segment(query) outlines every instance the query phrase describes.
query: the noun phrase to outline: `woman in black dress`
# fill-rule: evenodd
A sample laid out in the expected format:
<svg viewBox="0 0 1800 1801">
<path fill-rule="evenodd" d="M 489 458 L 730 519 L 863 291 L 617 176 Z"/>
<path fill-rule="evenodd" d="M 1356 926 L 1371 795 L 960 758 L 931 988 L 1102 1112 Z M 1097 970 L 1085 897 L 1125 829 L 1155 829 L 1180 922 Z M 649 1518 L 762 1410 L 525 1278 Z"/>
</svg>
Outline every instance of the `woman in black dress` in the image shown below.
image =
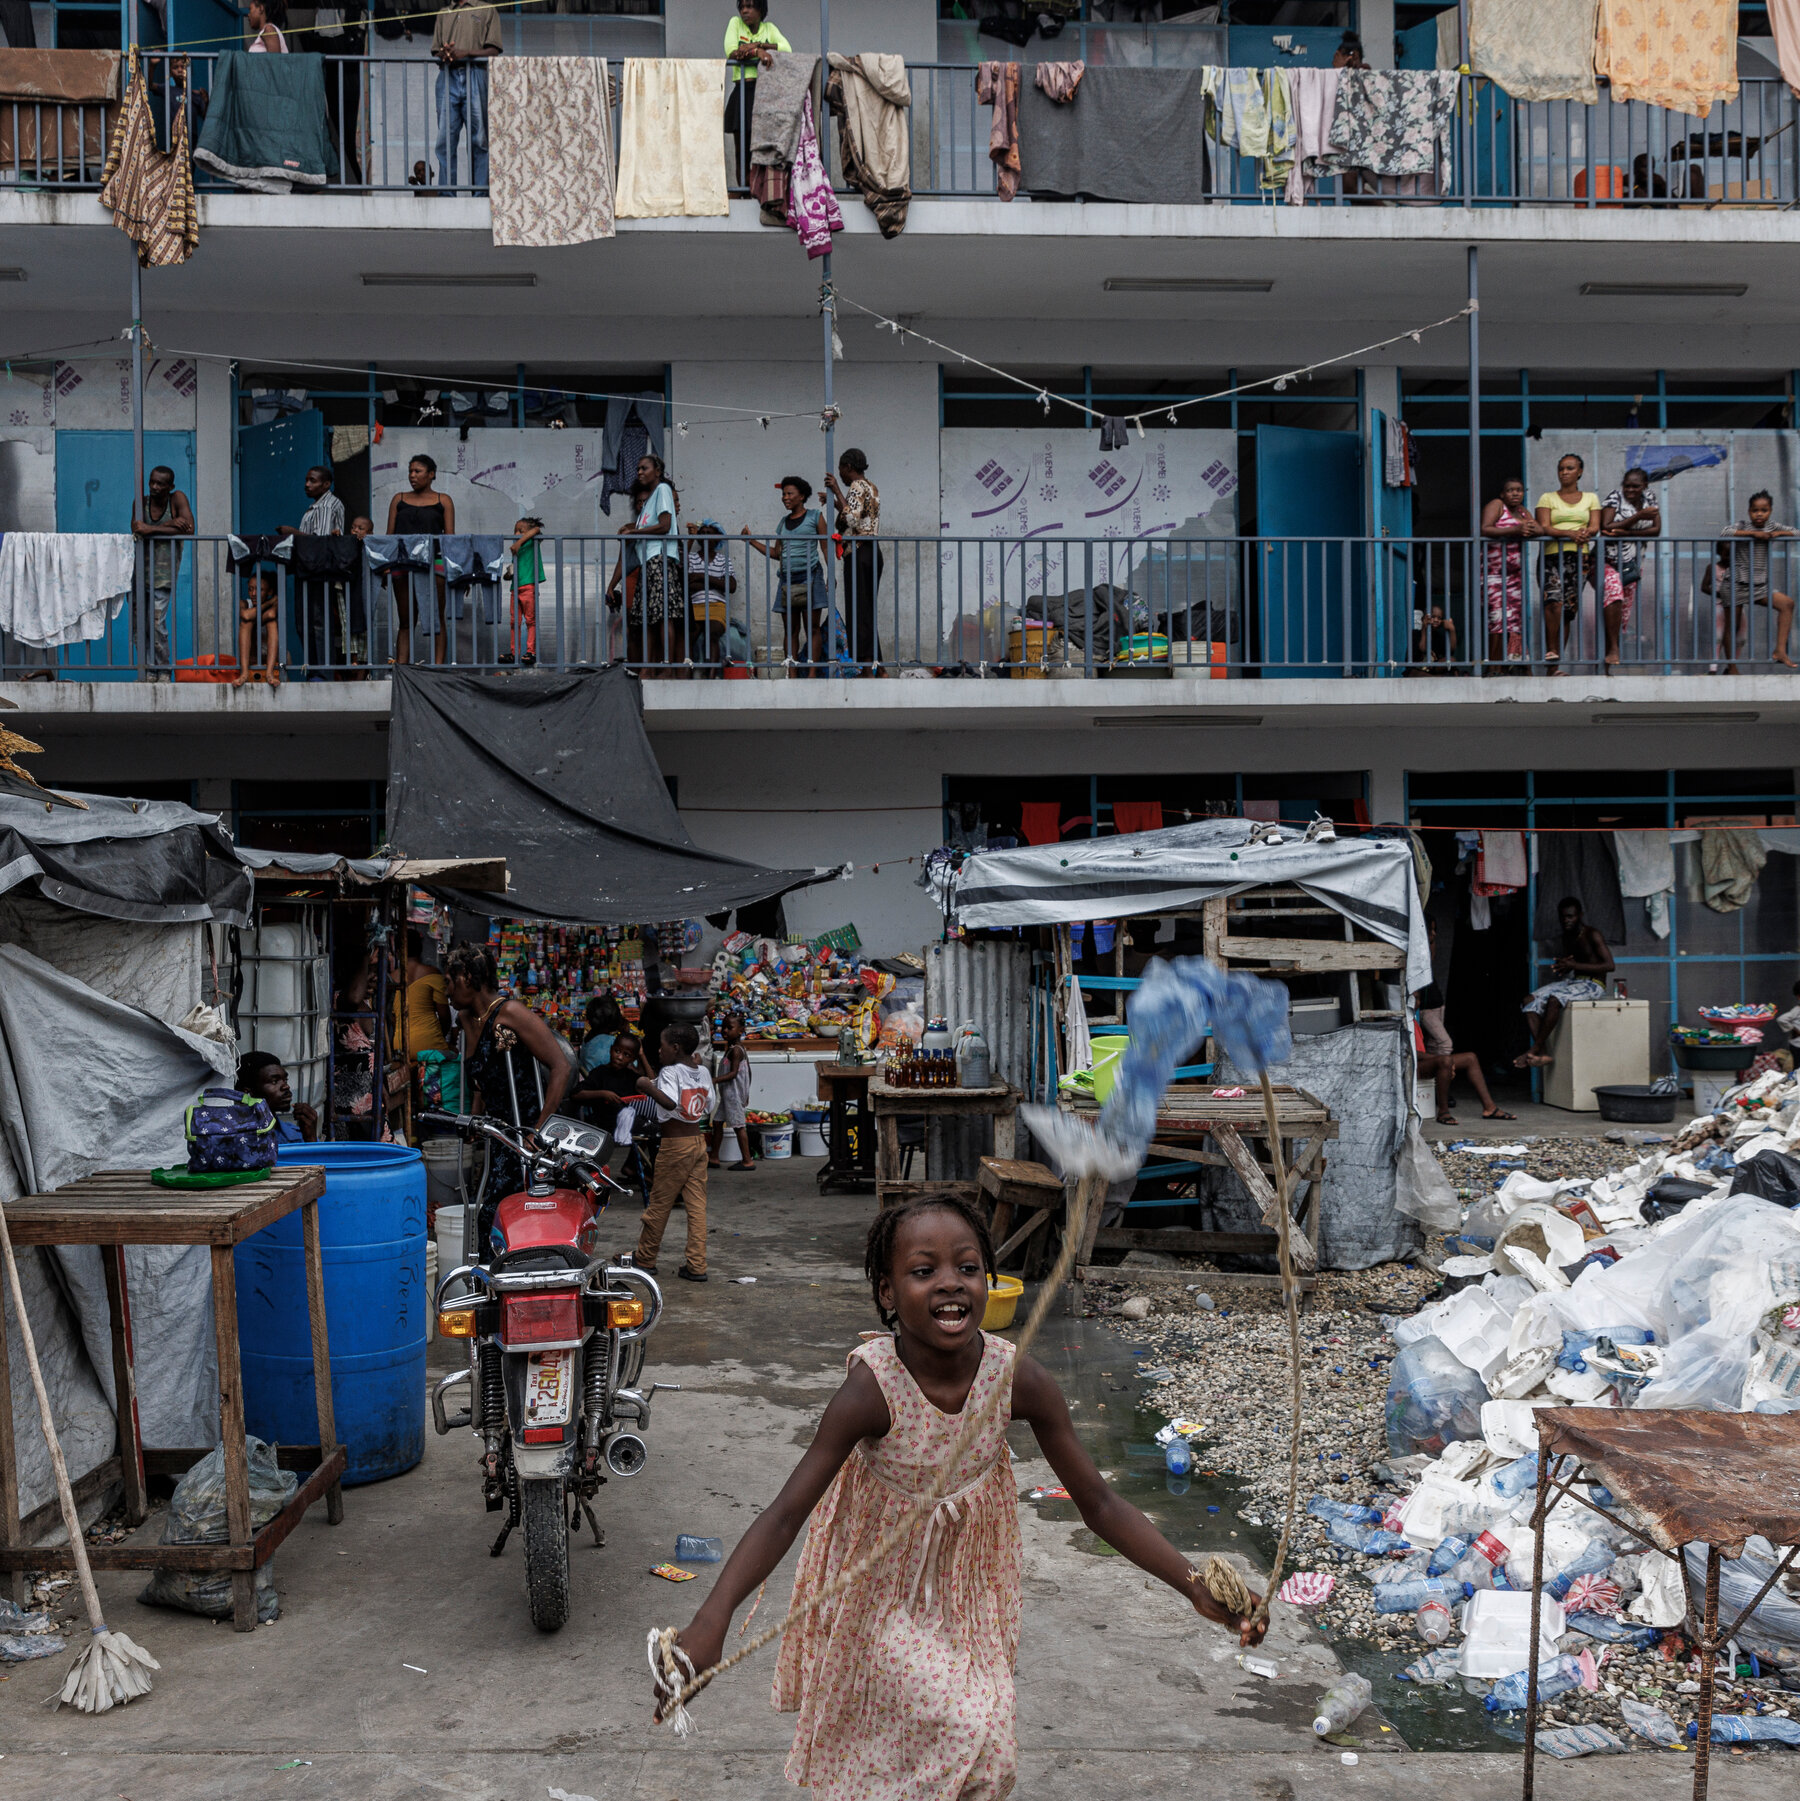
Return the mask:
<svg viewBox="0 0 1800 1801">
<path fill-rule="evenodd" d="M 456 532 L 454 499 L 433 489 L 438 467 L 433 458 L 422 453 L 413 457 L 408 465 L 408 490 L 391 496 L 387 528 L 390 536 L 430 536 L 435 540 Z M 409 663 L 412 614 L 410 579 L 397 572 L 393 579 L 398 618 L 395 646 L 395 663 Z M 445 609 L 445 583 L 434 544 L 436 625 L 432 661 L 441 664 L 446 660 Z M 434 604 L 430 585 L 420 607 L 427 608 Z"/>
<path fill-rule="evenodd" d="M 571 1082 L 572 1067 L 559 1041 L 538 1013 L 501 993 L 494 958 L 485 945 L 462 943 L 451 949 L 444 968 L 450 996 L 463 1024 L 468 1083 L 478 1096 L 472 1107 L 517 1128 L 537 1128 L 558 1111 Z M 525 1173 L 518 1156 L 486 1140 L 490 1154 L 478 1225 L 480 1244 L 486 1247 L 497 1200 L 525 1187 Z"/>
</svg>

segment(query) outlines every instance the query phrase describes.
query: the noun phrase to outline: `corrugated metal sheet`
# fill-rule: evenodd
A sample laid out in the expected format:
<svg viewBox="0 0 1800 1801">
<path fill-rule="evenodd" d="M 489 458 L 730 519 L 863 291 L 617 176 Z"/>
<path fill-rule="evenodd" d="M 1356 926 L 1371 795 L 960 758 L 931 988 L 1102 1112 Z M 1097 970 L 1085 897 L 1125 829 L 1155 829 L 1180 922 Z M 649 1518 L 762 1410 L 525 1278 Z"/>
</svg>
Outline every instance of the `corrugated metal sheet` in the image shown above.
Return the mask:
<svg viewBox="0 0 1800 1801">
<path fill-rule="evenodd" d="M 953 940 L 925 948 L 925 1009 L 928 1016 L 943 1016 L 953 1031 L 965 1024 L 974 1024 L 989 1045 L 995 1072 L 1021 1089 L 1029 1091 L 1031 992 L 1031 952 L 1018 942 Z M 992 1122 L 983 1120 L 933 1121 L 927 1136 L 927 1165 L 933 1179 L 973 1178 L 981 1155 L 991 1152 Z M 1021 1139 L 1019 1155 L 1030 1155 Z"/>
</svg>

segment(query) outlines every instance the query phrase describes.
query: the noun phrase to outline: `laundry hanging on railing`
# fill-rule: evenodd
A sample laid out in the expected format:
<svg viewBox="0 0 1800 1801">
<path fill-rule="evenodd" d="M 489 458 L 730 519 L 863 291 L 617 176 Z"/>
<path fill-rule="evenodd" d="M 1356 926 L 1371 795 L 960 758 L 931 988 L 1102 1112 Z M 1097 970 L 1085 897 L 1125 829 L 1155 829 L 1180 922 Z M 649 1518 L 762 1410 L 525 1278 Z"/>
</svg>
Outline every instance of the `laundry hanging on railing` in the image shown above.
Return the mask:
<svg viewBox="0 0 1800 1801">
<path fill-rule="evenodd" d="M 10 531 L 0 537 L 0 634 L 38 651 L 101 639 L 123 606 L 133 584 L 134 538 L 128 533 L 46 533 Z"/>
<path fill-rule="evenodd" d="M 1593 58 L 1596 75 L 1610 82 L 1613 101 L 1638 101 L 1706 119 L 1715 102 L 1735 100 L 1739 91 L 1737 68 L 1737 0 L 1600 0 Z"/>
<path fill-rule="evenodd" d="M 976 80 L 976 101 L 991 108 L 989 156 L 995 167 L 997 196 L 1003 201 L 1012 201 L 1020 185 L 1019 107 L 1022 71 L 1020 64 L 988 61 L 979 65 Z"/>
<path fill-rule="evenodd" d="M 787 221 L 797 234 L 809 258 L 816 259 L 830 254 L 832 234 L 843 229 L 843 219 L 829 178 L 822 164 L 810 93 L 803 98 L 800 130 L 789 180 Z"/>
<path fill-rule="evenodd" d="M 715 59 L 631 59 L 624 62 L 616 203 L 616 218 L 727 216 L 729 211 L 724 149 L 723 94 Z"/>
<path fill-rule="evenodd" d="M 1209 166 L 1203 125 L 1206 93 L 1203 69 L 1088 67 L 1071 101 L 1062 105 L 1034 84 L 1019 91 L 1018 150 L 1022 184 L 1033 196 L 1153 204 L 1199 204 L 1209 200 Z"/>
<path fill-rule="evenodd" d="M 227 51 L 215 59 L 206 117 L 193 152 L 193 160 L 247 191 L 286 195 L 296 187 L 321 189 L 339 173 L 337 152 L 328 120 L 323 58 L 309 55 L 257 55 Z"/>
<path fill-rule="evenodd" d="M 1284 197 L 1287 205 L 1303 205 L 1314 184 L 1308 170 L 1309 164 L 1328 153 L 1332 125 L 1336 116 L 1340 71 L 1334 68 L 1299 67 L 1287 73 L 1294 124 L 1293 161 L 1288 174 Z"/>
<path fill-rule="evenodd" d="M 1594 59 L 1599 0 L 1469 0 L 1470 61 L 1473 73 L 1488 78 L 1515 100 L 1532 102 L 1566 100 L 1588 105 L 1598 104 Z"/>
<path fill-rule="evenodd" d="M 1796 96 L 1800 96 L 1800 0 L 1767 0 L 1768 19 L 1775 43 L 1778 63 L 1783 79 Z"/>
<path fill-rule="evenodd" d="M 17 179 L 92 180 L 106 154 L 109 127 L 116 118 L 120 56 L 115 50 L 0 48 L 0 170 L 16 172 Z"/>
<path fill-rule="evenodd" d="M 1615 831 L 1614 840 L 1619 865 L 1621 894 L 1626 899 L 1641 899 L 1644 904 L 1646 921 L 1655 938 L 1666 939 L 1670 933 L 1669 902 L 1675 883 L 1674 855 L 1669 830 L 1661 829 Z"/>
<path fill-rule="evenodd" d="M 490 189 L 494 245 L 559 247 L 612 238 L 615 234 L 610 88 L 604 58 L 531 56 L 493 59 L 490 66 Z"/>
<path fill-rule="evenodd" d="M 1450 152 L 1450 129 L 1461 81 L 1456 71 L 1383 71 L 1344 69 L 1340 73 L 1336 106 L 1326 154 L 1309 160 L 1306 172 L 1318 178 L 1360 171 L 1380 177 L 1425 177 L 1434 176 Z"/>
<path fill-rule="evenodd" d="M 904 58 L 894 54 L 847 56 L 830 53 L 827 99 L 838 126 L 838 150 L 846 180 L 861 192 L 866 207 L 874 213 L 884 239 L 899 236 L 905 227 L 911 194 L 909 120 L 911 93 Z"/>
<path fill-rule="evenodd" d="M 131 51 L 129 89 L 107 153 L 99 199 L 112 212 L 115 225 L 134 241 L 141 266 L 164 267 L 183 263 L 199 246 L 199 230 L 187 125 L 187 77 L 183 70 L 171 84 L 171 149 L 166 153 L 159 151 L 146 80 L 135 46 Z"/>
<path fill-rule="evenodd" d="M 819 59 L 810 53 L 774 52 L 755 84 L 755 109 L 751 123 L 747 179 L 753 197 L 759 202 L 761 224 L 781 228 L 789 226 L 789 190 L 800 137 L 802 104 L 810 92 Z"/>
</svg>

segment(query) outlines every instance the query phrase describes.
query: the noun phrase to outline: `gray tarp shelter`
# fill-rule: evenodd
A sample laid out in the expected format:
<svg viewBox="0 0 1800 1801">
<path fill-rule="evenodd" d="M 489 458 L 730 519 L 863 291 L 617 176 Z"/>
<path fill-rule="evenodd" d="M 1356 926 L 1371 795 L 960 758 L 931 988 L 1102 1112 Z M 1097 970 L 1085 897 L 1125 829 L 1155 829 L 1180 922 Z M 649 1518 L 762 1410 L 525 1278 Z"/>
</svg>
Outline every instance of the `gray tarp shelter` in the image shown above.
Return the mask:
<svg viewBox="0 0 1800 1801">
<path fill-rule="evenodd" d="M 1406 955 L 1406 987 L 1413 992 L 1431 982 L 1429 946 L 1412 847 L 1405 837 L 1309 841 L 1301 830 L 1224 818 L 1148 832 L 970 855 L 940 893 L 964 928 L 997 928 L 1196 911 L 1207 901 L 1268 886 L 1294 886 Z M 1399 1022 L 1366 1021 L 1320 1037 L 1296 1039 L 1292 1060 L 1277 1073 L 1323 1100 L 1341 1126 L 1327 1161 L 1321 1211 L 1321 1266 L 1360 1269 L 1418 1249 L 1417 1202 L 1399 1176 L 1403 1152 L 1413 1134 L 1410 1038 Z M 1207 1201 L 1225 1228 L 1259 1229 L 1260 1215 L 1232 1171 L 1203 1171 Z M 1221 1061 L 1215 1079 L 1228 1086 L 1245 1078 Z"/>
<path fill-rule="evenodd" d="M 1405 838 L 1347 838 L 1313 843 L 1298 829 L 1220 818 L 1149 832 L 971 854 L 951 881 L 948 900 L 962 926 L 982 929 L 1195 911 L 1206 901 L 1267 885 L 1292 885 L 1407 954 L 1406 983 L 1410 993 L 1432 981 L 1427 933 L 1410 844 Z"/>
<path fill-rule="evenodd" d="M 404 858 L 504 858 L 510 879 L 504 892 L 475 891 L 444 880 L 423 883 L 470 911 L 491 915 L 583 923 L 630 923 L 721 914 L 835 876 L 836 869 L 770 869 L 705 851 L 690 838 L 643 729 L 640 683 L 617 663 L 599 670 L 484 676 L 412 665 L 395 668 L 386 818 L 390 845 Z"/>
<path fill-rule="evenodd" d="M 180 1026 L 205 999 L 212 927 L 246 918 L 252 885 L 216 818 L 177 804 L 85 796 L 87 811 L 46 806 L 42 799 L 0 792 L 0 1201 L 57 1187 L 101 1168 L 180 1163 L 185 1157 L 183 1114 L 201 1089 L 235 1070 L 235 1049 Z M 207 1251 L 202 1247 L 131 1247 L 126 1254 L 142 1425 L 150 1444 L 206 1445 L 217 1439 L 217 1385 Z M 72 1477 L 79 1478 L 107 1461 L 115 1449 L 110 1328 L 99 1252 L 92 1246 L 22 1254 L 19 1271 Z M 50 1473 L 29 1384 L 14 1381 L 14 1425 L 22 1512 L 26 1514 L 52 1498 Z M 18 1327 L 7 1305 L 8 1348 L 15 1370 L 23 1367 Z"/>
</svg>

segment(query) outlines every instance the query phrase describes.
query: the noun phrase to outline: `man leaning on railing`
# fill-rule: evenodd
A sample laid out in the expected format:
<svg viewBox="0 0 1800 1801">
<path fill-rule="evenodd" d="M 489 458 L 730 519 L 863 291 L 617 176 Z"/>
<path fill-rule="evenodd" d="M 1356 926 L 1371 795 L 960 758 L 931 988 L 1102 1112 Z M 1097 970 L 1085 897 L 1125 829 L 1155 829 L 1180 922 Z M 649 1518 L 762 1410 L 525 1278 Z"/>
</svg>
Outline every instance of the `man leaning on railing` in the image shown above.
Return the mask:
<svg viewBox="0 0 1800 1801">
<path fill-rule="evenodd" d="M 438 130 L 436 149 L 438 186 L 455 189 L 458 141 L 466 121 L 469 138 L 470 185 L 477 195 L 488 191 L 488 79 L 485 60 L 503 53 L 496 7 L 473 0 L 450 0 L 436 18 L 431 49 L 440 66 L 436 84 Z"/>
<path fill-rule="evenodd" d="M 147 479 L 148 490 L 134 511 L 132 531 L 139 539 L 148 541 L 145 563 L 150 602 L 149 680 L 155 681 L 171 679 L 170 617 L 175 585 L 180 566 L 181 548 L 172 539 L 192 536 L 195 528 L 190 502 L 185 493 L 175 488 L 174 471 L 165 465 L 152 468 Z"/>
</svg>

